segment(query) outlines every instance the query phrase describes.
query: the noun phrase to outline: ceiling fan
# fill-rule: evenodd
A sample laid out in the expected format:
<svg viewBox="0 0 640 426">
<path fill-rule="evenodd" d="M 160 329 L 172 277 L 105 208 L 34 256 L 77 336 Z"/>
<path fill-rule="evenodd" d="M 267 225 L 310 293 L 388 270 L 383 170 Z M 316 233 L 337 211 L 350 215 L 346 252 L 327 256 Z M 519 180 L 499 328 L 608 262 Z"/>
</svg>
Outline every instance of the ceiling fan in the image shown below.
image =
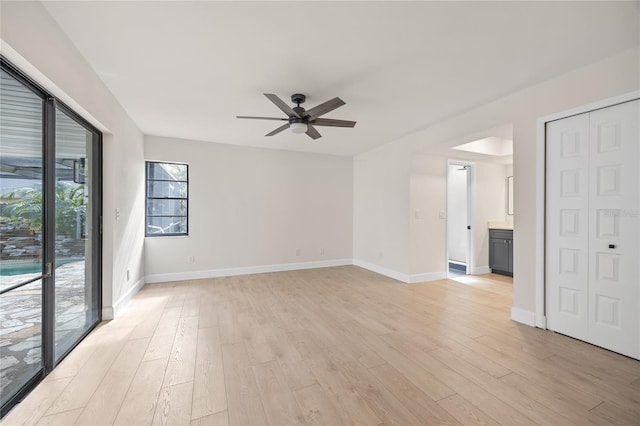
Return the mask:
<svg viewBox="0 0 640 426">
<path fill-rule="evenodd" d="M 353 121 L 321 118 L 321 116 L 345 104 L 346 103 L 337 97 L 316 106 L 308 110 L 300 106 L 306 99 L 305 94 L 292 94 L 291 101 L 298 106 L 292 107 L 289 106 L 275 94 L 263 94 L 286 114 L 288 118 L 259 117 L 251 116 L 237 116 L 237 118 L 244 119 L 254 119 L 288 121 L 287 123 L 279 127 L 264 136 L 273 136 L 289 128 L 294 133 L 305 133 L 314 140 L 320 138 L 321 134 L 316 130 L 314 126 L 344 127 L 354 127 L 357 122 Z"/>
</svg>

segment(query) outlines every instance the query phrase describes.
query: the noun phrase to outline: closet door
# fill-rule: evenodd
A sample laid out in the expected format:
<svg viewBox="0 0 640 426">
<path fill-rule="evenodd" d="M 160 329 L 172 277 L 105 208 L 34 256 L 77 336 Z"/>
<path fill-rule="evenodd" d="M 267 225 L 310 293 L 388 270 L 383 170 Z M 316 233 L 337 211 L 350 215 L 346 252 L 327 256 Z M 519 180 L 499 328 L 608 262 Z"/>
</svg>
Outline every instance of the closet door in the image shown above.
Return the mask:
<svg viewBox="0 0 640 426">
<path fill-rule="evenodd" d="M 638 170 L 640 166 L 639 149 L 640 139 L 639 134 L 640 101 L 633 101 L 590 113 L 590 158 L 589 211 L 590 221 L 589 244 L 589 342 L 636 358 L 640 356 L 639 340 L 640 330 L 640 266 L 639 248 L 640 230 L 639 175 Z"/>
<path fill-rule="evenodd" d="M 546 193 L 546 312 L 549 329 L 584 340 L 588 340 L 588 259 L 589 229 L 588 225 L 589 169 L 589 114 L 583 114 L 547 124 Z"/>
<path fill-rule="evenodd" d="M 548 328 L 620 353 L 640 359 L 640 101 L 637 100 L 552 122 L 547 124 L 546 167 L 546 312 Z"/>
</svg>

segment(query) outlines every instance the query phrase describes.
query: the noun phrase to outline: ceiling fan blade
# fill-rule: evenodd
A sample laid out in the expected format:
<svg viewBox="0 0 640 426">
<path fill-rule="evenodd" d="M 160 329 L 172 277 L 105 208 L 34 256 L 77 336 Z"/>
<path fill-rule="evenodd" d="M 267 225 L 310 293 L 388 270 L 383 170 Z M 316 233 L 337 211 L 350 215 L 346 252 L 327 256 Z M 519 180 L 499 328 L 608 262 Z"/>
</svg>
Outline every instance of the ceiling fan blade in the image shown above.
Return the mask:
<svg viewBox="0 0 640 426">
<path fill-rule="evenodd" d="M 272 136 L 277 134 L 289 128 L 289 123 L 288 123 L 279 127 L 264 136 Z"/>
<path fill-rule="evenodd" d="M 313 120 L 312 124 L 316 126 L 342 127 L 349 127 L 351 128 L 355 126 L 356 122 L 354 121 L 343 120 L 333 119 L 322 118 L 318 118 Z"/>
<path fill-rule="evenodd" d="M 300 118 L 300 115 L 296 112 L 276 95 L 274 94 L 265 94 L 267 93 L 263 94 L 270 100 L 279 108 L 289 117 L 296 117 Z"/>
<path fill-rule="evenodd" d="M 309 123 L 308 128 L 306 134 L 315 140 L 321 137 L 322 137 L 320 133 L 310 124 Z"/>
<path fill-rule="evenodd" d="M 288 119 L 286 118 L 280 118 L 268 117 L 248 116 L 236 116 L 236 118 L 241 119 L 252 119 L 269 120 L 288 121 Z"/>
<path fill-rule="evenodd" d="M 306 111 L 304 115 L 310 117 L 307 119 L 312 120 L 333 110 L 345 104 L 346 103 L 337 97 L 316 106 Z"/>
</svg>

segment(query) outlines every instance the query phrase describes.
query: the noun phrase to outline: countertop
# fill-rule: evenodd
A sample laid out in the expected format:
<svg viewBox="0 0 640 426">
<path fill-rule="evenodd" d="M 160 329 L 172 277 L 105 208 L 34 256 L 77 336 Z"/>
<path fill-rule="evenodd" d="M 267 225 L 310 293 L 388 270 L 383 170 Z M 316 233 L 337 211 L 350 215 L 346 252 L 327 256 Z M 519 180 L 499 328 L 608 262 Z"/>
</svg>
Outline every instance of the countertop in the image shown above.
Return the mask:
<svg viewBox="0 0 640 426">
<path fill-rule="evenodd" d="M 488 222 L 488 227 L 489 229 L 508 230 L 513 230 L 513 223 L 511 222 Z"/>
</svg>

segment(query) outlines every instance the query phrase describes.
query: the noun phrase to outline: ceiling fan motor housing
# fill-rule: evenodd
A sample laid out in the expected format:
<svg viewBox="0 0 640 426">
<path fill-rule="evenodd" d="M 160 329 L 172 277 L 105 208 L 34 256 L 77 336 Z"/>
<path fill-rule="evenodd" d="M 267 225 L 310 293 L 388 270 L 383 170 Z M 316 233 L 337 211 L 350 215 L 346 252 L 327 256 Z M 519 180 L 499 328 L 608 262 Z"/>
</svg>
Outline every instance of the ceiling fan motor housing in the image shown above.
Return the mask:
<svg viewBox="0 0 640 426">
<path fill-rule="evenodd" d="M 290 117 L 292 118 L 289 118 L 289 124 L 298 123 L 303 123 L 307 124 L 308 122 L 309 121 L 304 118 L 294 117 Z"/>
</svg>

